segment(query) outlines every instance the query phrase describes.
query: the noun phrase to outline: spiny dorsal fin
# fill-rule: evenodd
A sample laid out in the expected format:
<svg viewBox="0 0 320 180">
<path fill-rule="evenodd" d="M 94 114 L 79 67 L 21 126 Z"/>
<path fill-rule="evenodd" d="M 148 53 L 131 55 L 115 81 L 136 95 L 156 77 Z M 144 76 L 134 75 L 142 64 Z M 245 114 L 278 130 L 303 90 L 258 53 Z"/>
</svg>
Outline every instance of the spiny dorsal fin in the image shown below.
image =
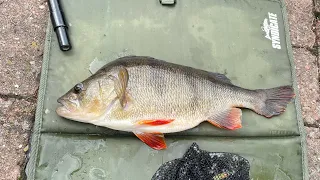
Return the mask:
<svg viewBox="0 0 320 180">
<path fill-rule="evenodd" d="M 232 84 L 230 79 L 223 74 L 219 73 L 215 73 L 211 72 L 210 73 L 209 72 L 210 76 L 217 80 L 228 84 Z"/>
<path fill-rule="evenodd" d="M 207 121 L 211 123 L 211 124 L 220 128 L 232 130 L 238 129 L 242 127 L 241 123 L 241 119 L 242 113 L 241 109 L 237 108 L 231 108 L 231 109 L 224 111 L 213 116 L 208 119 Z"/>
</svg>

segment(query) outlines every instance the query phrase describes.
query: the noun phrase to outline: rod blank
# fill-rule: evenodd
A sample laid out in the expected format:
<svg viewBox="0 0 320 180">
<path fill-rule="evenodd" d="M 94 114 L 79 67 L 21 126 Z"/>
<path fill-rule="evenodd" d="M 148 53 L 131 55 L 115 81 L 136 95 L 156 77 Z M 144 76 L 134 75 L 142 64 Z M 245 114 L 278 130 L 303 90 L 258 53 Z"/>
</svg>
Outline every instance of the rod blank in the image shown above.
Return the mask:
<svg viewBox="0 0 320 180">
<path fill-rule="evenodd" d="M 71 49 L 72 47 L 70 43 L 69 38 L 67 31 L 68 27 L 66 25 L 62 9 L 61 8 L 58 0 L 48 0 L 50 15 L 53 27 L 58 39 L 60 49 L 63 51 L 67 51 Z"/>
</svg>

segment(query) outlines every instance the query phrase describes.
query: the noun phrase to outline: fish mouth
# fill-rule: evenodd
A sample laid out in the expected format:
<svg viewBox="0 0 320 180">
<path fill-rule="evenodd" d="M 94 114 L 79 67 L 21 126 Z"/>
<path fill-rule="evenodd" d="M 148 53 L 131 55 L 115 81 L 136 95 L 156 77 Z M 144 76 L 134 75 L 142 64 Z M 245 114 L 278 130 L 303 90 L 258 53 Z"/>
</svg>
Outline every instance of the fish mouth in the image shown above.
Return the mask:
<svg viewBox="0 0 320 180">
<path fill-rule="evenodd" d="M 60 106 L 58 107 L 66 107 L 65 101 L 60 98 L 57 100 L 57 101 Z"/>
<path fill-rule="evenodd" d="M 57 102 L 60 104 L 58 105 L 63 105 L 63 102 L 61 98 L 57 99 Z"/>
<path fill-rule="evenodd" d="M 91 116 L 84 114 L 75 107 L 73 107 L 77 104 L 73 102 L 66 99 L 58 99 L 57 101 L 59 105 L 58 106 L 56 109 L 56 112 L 60 117 L 76 121 L 81 122 L 86 122 L 90 120 Z"/>
<path fill-rule="evenodd" d="M 71 111 L 68 107 L 67 103 L 62 99 L 60 98 L 56 101 L 58 102 L 58 106 L 56 110 L 56 112 L 59 116 L 63 116 L 64 117 L 69 113 L 71 113 Z"/>
</svg>

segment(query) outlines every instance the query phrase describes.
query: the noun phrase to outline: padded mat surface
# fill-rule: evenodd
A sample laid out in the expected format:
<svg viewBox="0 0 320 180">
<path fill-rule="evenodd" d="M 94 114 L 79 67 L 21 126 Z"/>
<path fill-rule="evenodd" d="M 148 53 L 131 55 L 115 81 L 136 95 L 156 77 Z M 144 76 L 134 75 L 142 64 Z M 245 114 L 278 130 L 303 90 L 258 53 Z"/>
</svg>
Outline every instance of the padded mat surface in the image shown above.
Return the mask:
<svg viewBox="0 0 320 180">
<path fill-rule="evenodd" d="M 169 145 L 167 150 L 163 151 L 159 151 L 153 150 L 144 145 L 135 138 L 125 137 L 120 138 L 114 137 L 102 138 L 96 137 L 59 135 L 55 134 L 44 134 L 41 139 L 42 149 L 38 159 L 38 166 L 36 172 L 36 179 L 55 179 L 64 180 L 69 176 L 73 179 L 108 179 L 131 180 L 150 179 L 160 166 L 162 164 L 173 159 L 182 157 L 183 155 L 193 142 L 197 142 L 200 148 L 207 151 L 239 153 L 250 162 L 250 177 L 253 179 L 268 180 L 272 179 L 279 180 L 298 180 L 302 179 L 301 168 L 301 159 L 300 138 L 296 137 L 290 138 L 280 138 L 268 139 L 264 138 L 258 139 L 246 139 L 214 138 L 166 138 Z"/>
<path fill-rule="evenodd" d="M 96 127 L 92 125 L 74 122 L 60 118 L 55 112 L 57 105 L 56 99 L 76 84 L 91 75 L 89 69 L 93 61 L 102 65 L 121 56 L 130 54 L 150 56 L 172 62 L 210 71 L 224 73 L 235 84 L 245 88 L 267 88 L 292 84 L 291 75 L 291 66 L 288 54 L 285 31 L 280 3 L 262 0 L 243 0 L 211 1 L 206 0 L 192 1 L 181 1 L 171 8 L 163 6 L 157 1 L 150 1 L 140 0 L 134 1 L 96 0 L 91 2 L 74 0 L 62 1 L 66 16 L 71 26 L 70 31 L 71 40 L 74 47 L 72 51 L 64 53 L 59 50 L 55 34 L 52 34 L 52 40 L 49 57 L 47 85 L 43 111 L 47 109 L 48 113 L 43 115 L 42 131 L 47 132 L 89 133 L 109 134 L 118 133 L 106 128 Z M 229 136 L 277 136 L 282 134 L 295 135 L 299 134 L 294 103 L 290 103 L 284 115 L 268 119 L 243 109 L 243 128 L 235 132 L 222 130 L 211 126 L 206 122 L 192 130 L 187 131 L 182 133 L 210 135 Z M 277 14 L 280 37 L 281 50 L 272 47 L 272 41 L 266 38 L 266 33 L 261 30 L 265 19 L 269 19 L 268 12 Z"/>
<path fill-rule="evenodd" d="M 150 179 L 162 163 L 182 156 L 192 142 L 197 142 L 202 149 L 214 152 L 222 151 L 239 153 L 250 161 L 252 179 L 308 179 L 304 134 L 291 49 L 283 1 L 277 0 L 178 0 L 174 7 L 163 6 L 156 0 L 96 0 L 92 1 L 80 0 L 61 1 L 69 26 L 69 32 L 73 49 L 69 52 L 60 51 L 56 36 L 49 23 L 48 29 L 36 117 L 29 161 L 26 170 L 29 179 Z M 106 63 L 126 55 L 136 55 L 149 56 L 175 63 L 224 74 L 236 85 L 249 89 L 268 88 L 284 85 L 293 85 L 297 96 L 296 100 L 288 105 L 286 112 L 280 116 L 268 119 L 244 109 L 242 118 L 243 128 L 233 131 L 219 129 L 205 122 L 193 129 L 173 134 L 165 134 L 169 149 L 162 151 L 154 151 L 144 144 L 131 133 L 120 132 L 105 128 L 64 119 L 57 116 L 55 110 L 58 105 L 56 100 L 73 86 L 91 75 L 90 70 L 93 72 Z"/>
</svg>

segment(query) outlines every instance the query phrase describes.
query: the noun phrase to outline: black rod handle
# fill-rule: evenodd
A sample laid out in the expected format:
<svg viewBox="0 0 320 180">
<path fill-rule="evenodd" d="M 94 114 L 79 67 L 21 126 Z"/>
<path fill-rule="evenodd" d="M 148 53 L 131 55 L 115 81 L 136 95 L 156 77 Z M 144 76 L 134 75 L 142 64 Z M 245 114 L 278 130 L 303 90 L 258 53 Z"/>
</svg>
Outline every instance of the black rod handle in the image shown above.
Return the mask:
<svg viewBox="0 0 320 180">
<path fill-rule="evenodd" d="M 70 43 L 69 38 L 67 31 L 68 27 L 66 25 L 63 12 L 58 0 L 48 0 L 48 4 L 50 13 L 51 20 L 52 22 L 53 28 L 56 33 L 60 48 L 63 51 L 67 51 L 71 49 L 72 47 Z"/>
</svg>

